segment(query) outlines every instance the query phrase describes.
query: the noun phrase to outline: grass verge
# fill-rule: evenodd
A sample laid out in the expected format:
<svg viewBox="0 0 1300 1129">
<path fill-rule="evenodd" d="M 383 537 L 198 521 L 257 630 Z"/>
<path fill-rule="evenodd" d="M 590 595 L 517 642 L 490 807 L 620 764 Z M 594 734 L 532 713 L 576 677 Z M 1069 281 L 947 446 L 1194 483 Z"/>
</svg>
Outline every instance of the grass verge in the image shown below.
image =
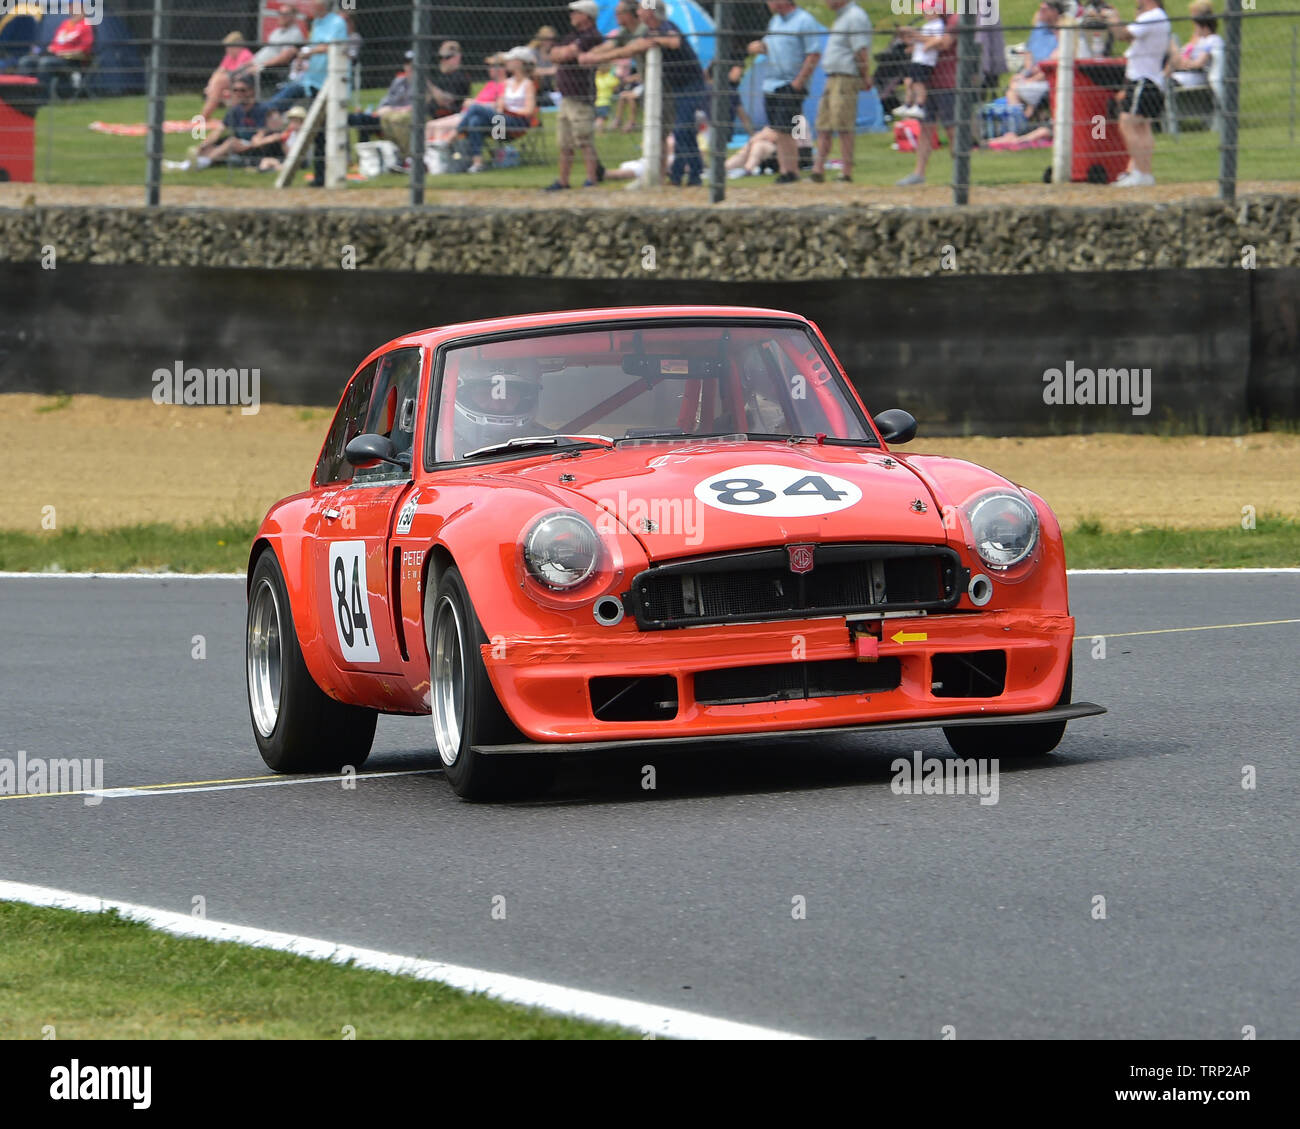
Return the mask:
<svg viewBox="0 0 1300 1129">
<path fill-rule="evenodd" d="M 254 524 L 231 523 L 185 527 L 156 523 L 102 530 L 71 529 L 42 535 L 0 530 L 0 571 L 128 572 L 132 571 L 241 572 L 246 569 L 248 549 L 257 530 Z M 1065 532 L 1067 559 L 1072 568 L 1251 567 L 1300 567 L 1300 520 L 1268 516 L 1259 518 L 1256 528 L 1181 529 L 1149 527 L 1121 531 L 1107 528 L 1098 520 L 1084 520 Z"/>
<path fill-rule="evenodd" d="M 358 1039 L 591 1039 L 639 1037 L 620 1029 L 494 1001 L 442 985 L 230 943 L 171 936 L 113 913 L 91 914 L 0 901 L 0 1039 L 42 1038 L 42 1028 L 53 1025 L 59 1039 L 161 1039 L 165 1038 L 340 1039 L 349 1026 Z"/>
</svg>

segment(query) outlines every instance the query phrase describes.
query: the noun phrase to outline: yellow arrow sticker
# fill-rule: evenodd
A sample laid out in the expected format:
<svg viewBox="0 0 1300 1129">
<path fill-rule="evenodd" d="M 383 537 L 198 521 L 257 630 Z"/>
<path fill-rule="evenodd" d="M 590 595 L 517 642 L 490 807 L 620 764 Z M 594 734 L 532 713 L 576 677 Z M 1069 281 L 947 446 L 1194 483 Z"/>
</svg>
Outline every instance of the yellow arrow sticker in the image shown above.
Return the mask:
<svg viewBox="0 0 1300 1129">
<path fill-rule="evenodd" d="M 901 644 L 913 642 L 922 642 L 928 640 L 928 634 L 925 632 L 906 632 L 901 630 L 891 636 L 891 640 L 897 644 Z"/>
</svg>

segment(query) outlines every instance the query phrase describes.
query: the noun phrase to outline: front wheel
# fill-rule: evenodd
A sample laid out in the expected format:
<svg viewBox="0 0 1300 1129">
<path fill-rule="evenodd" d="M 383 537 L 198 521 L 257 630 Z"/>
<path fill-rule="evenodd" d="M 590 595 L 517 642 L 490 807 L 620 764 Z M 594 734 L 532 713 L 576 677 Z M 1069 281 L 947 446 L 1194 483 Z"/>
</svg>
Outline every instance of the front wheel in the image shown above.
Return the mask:
<svg viewBox="0 0 1300 1129">
<path fill-rule="evenodd" d="M 944 727 L 944 735 L 952 750 L 959 756 L 981 758 L 1013 758 L 1046 755 L 1058 746 L 1063 737 L 1067 722 L 1056 722 Z M 1072 699 L 1072 659 L 1068 665 L 1063 687 L 1057 706 L 1069 705 Z"/>
<path fill-rule="evenodd" d="M 487 673 L 480 648 L 488 642 L 458 569 L 451 565 L 443 571 L 435 590 L 426 589 L 424 613 L 426 641 L 430 658 L 430 694 L 436 747 L 447 778 L 457 795 L 470 800 L 498 799 L 526 793 L 544 786 L 551 770 L 538 756 L 515 756 L 479 753 L 474 746 L 514 743 L 524 740 L 502 708 Z"/>
<path fill-rule="evenodd" d="M 346 766 L 360 768 L 370 753 L 377 721 L 377 711 L 348 705 L 329 697 L 319 688 L 305 665 L 294 624 L 285 582 L 274 551 L 267 550 L 258 558 L 250 578 L 246 644 L 246 682 L 253 732 L 263 760 L 273 770 L 280 773 L 335 772 Z"/>
</svg>

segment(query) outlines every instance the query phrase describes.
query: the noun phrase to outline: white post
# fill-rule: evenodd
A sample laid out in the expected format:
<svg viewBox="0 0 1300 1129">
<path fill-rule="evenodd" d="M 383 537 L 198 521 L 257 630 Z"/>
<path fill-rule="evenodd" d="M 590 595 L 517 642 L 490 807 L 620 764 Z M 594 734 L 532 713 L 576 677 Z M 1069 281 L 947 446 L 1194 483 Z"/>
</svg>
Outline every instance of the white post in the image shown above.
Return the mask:
<svg viewBox="0 0 1300 1129">
<path fill-rule="evenodd" d="M 328 45 L 328 67 L 326 83 L 327 96 L 326 109 L 326 155 L 325 188 L 330 189 L 344 186 L 346 182 L 348 146 L 347 127 L 347 86 L 348 62 L 346 53 L 347 45 L 343 42 L 333 42 Z"/>
<path fill-rule="evenodd" d="M 1052 178 L 1054 184 L 1069 183 L 1072 163 L 1074 111 L 1073 103 L 1074 71 L 1077 31 L 1077 25 L 1073 15 L 1064 15 L 1058 23 L 1058 58 L 1056 84 L 1056 101 L 1053 118 L 1053 147 Z"/>
<path fill-rule="evenodd" d="M 644 54 L 643 127 L 643 158 L 645 162 L 645 171 L 641 182 L 643 187 L 656 187 L 662 183 L 662 154 L 663 150 L 662 121 L 662 49 L 656 46 L 651 48 Z"/>
</svg>

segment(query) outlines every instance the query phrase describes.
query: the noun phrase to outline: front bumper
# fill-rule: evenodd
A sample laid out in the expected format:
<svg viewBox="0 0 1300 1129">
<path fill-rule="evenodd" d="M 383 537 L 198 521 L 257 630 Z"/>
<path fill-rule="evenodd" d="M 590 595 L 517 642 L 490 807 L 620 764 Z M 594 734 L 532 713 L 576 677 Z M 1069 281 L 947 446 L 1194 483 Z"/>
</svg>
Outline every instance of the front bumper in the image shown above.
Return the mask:
<svg viewBox="0 0 1300 1129">
<path fill-rule="evenodd" d="M 1007 720 L 1012 715 L 1040 714 L 1058 705 L 1075 633 L 1072 616 L 1026 610 L 885 618 L 882 622 L 877 657 L 899 661 L 897 688 L 836 696 L 733 704 L 702 704 L 694 698 L 694 676 L 703 671 L 856 658 L 858 651 L 845 618 L 691 628 L 668 632 L 608 632 L 561 639 L 497 636 L 482 648 L 484 663 L 503 706 L 521 732 L 532 741 L 569 744 L 666 740 L 717 735 L 814 730 L 910 722 L 932 727 L 971 717 Z M 593 713 L 588 681 L 600 677 L 672 677 L 677 687 L 677 715 L 660 720 L 601 721 Z M 934 655 L 1005 651 L 1007 672 L 1002 693 L 988 697 L 940 697 L 932 691 Z"/>
</svg>

